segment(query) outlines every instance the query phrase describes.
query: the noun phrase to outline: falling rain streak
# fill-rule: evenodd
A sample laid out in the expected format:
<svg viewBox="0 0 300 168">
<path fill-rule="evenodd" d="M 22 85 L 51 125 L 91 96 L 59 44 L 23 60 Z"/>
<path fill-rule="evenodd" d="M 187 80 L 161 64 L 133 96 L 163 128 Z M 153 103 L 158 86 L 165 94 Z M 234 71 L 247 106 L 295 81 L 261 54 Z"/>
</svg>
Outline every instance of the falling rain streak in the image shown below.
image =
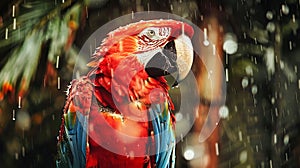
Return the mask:
<svg viewBox="0 0 300 168">
<path fill-rule="evenodd" d="M 273 138 L 274 144 L 277 144 L 277 134 L 274 134 Z"/>
<path fill-rule="evenodd" d="M 5 40 L 9 39 L 8 38 L 8 35 L 9 31 L 7 27 L 5 30 Z"/>
<path fill-rule="evenodd" d="M 242 133 L 240 130 L 238 134 L 239 138 L 239 141 L 242 141 L 243 140 Z"/>
<path fill-rule="evenodd" d="M 185 29 L 184 28 L 184 24 L 181 24 L 182 34 L 184 34 Z"/>
<path fill-rule="evenodd" d="M 150 5 L 151 4 L 147 3 L 147 8 L 148 14 L 150 11 Z"/>
<path fill-rule="evenodd" d="M 12 17 L 15 17 L 15 5 L 13 5 L 12 8 Z"/>
<path fill-rule="evenodd" d="M 20 95 L 18 98 L 18 108 L 21 108 L 22 99 Z"/>
<path fill-rule="evenodd" d="M 22 146 L 22 156 L 25 157 L 25 148 L 26 147 Z"/>
<path fill-rule="evenodd" d="M 213 47 L 213 54 L 215 57 L 216 53 L 216 45 L 214 43 L 212 49 Z"/>
<path fill-rule="evenodd" d="M 215 146 L 215 151 L 217 156 L 219 156 L 219 145 L 216 141 Z"/>
<path fill-rule="evenodd" d="M 59 76 L 57 79 L 57 89 L 60 90 L 61 86 L 60 87 L 61 83 L 61 80 Z"/>
<path fill-rule="evenodd" d="M 296 21 L 295 14 L 293 14 L 292 17 L 292 22 L 295 23 Z"/>
<path fill-rule="evenodd" d="M 204 39 L 203 44 L 206 46 L 210 45 L 209 44 L 207 32 L 207 28 L 204 28 Z"/>
<path fill-rule="evenodd" d="M 85 10 L 86 14 L 86 18 L 87 20 L 89 16 L 88 9 L 88 8 L 87 5 L 85 9 L 87 10 Z"/>
<path fill-rule="evenodd" d="M 57 56 L 56 61 L 56 66 L 57 70 L 59 66 L 59 58 L 61 57 Z"/>
<path fill-rule="evenodd" d="M 289 41 L 289 50 L 292 50 L 293 48 L 292 41 Z"/>
<path fill-rule="evenodd" d="M 131 14 L 131 18 L 134 19 L 134 11 L 132 11 Z"/>
<path fill-rule="evenodd" d="M 230 81 L 229 80 L 228 68 L 225 69 L 225 74 L 226 82 Z"/>
<path fill-rule="evenodd" d="M 15 115 L 15 110 L 13 108 L 12 113 L 12 120 L 15 121 L 16 120 Z"/>
<path fill-rule="evenodd" d="M 16 30 L 16 26 L 17 22 L 15 17 L 13 20 L 13 30 Z"/>
</svg>

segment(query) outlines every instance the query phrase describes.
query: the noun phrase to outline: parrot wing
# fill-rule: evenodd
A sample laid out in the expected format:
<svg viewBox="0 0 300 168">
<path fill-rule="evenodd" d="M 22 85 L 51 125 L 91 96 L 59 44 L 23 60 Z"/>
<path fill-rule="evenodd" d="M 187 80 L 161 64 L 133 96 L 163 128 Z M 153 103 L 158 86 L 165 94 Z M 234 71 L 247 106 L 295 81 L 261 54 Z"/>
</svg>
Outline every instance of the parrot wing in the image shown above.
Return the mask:
<svg viewBox="0 0 300 168">
<path fill-rule="evenodd" d="M 152 105 L 149 109 L 150 116 L 152 120 L 152 125 L 154 134 L 155 146 L 156 147 L 155 151 L 156 155 L 155 158 L 156 166 L 160 168 L 169 168 L 174 167 L 175 163 L 175 143 L 176 143 L 173 124 L 172 119 L 172 114 L 169 110 L 169 105 L 168 101 L 165 101 L 164 104 L 160 104 Z"/>
<path fill-rule="evenodd" d="M 77 168 L 85 167 L 86 161 L 87 128 L 88 122 L 88 117 L 89 109 L 91 106 L 92 95 L 93 91 L 93 87 L 89 79 L 85 77 L 81 77 L 83 78 L 73 80 L 68 90 L 68 95 L 66 104 L 64 109 L 63 120 L 61 127 L 58 144 L 58 157 L 56 161 L 56 167 L 62 168 L 66 167 L 70 167 Z"/>
</svg>

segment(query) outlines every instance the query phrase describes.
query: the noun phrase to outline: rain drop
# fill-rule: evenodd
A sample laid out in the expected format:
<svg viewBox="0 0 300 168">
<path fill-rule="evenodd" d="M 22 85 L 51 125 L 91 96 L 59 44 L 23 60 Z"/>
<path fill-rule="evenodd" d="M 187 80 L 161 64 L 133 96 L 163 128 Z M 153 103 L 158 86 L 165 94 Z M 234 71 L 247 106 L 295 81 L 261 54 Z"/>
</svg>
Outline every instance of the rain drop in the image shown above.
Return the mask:
<svg viewBox="0 0 300 168">
<path fill-rule="evenodd" d="M 266 14 L 266 18 L 270 20 L 273 19 L 273 13 L 270 11 L 269 10 Z"/>
<path fill-rule="evenodd" d="M 274 134 L 273 137 L 274 144 L 278 143 L 277 142 L 277 134 Z"/>
<path fill-rule="evenodd" d="M 242 141 L 243 137 L 242 136 L 242 132 L 240 130 L 238 134 L 239 138 L 239 141 Z"/>
<path fill-rule="evenodd" d="M 8 28 L 6 28 L 5 31 L 5 40 L 9 39 L 8 38 Z"/>
<path fill-rule="evenodd" d="M 187 160 L 192 160 L 194 158 L 195 154 L 194 150 L 192 149 L 187 149 L 184 153 L 184 158 Z"/>
<path fill-rule="evenodd" d="M 289 41 L 289 50 L 292 50 L 293 46 L 292 45 L 292 41 Z"/>
<path fill-rule="evenodd" d="M 176 121 L 179 121 L 183 119 L 183 117 L 182 113 L 179 112 L 175 114 Z"/>
<path fill-rule="evenodd" d="M 285 135 L 284 138 L 284 143 L 286 146 L 289 142 L 289 135 Z"/>
<path fill-rule="evenodd" d="M 22 156 L 25 157 L 25 148 L 26 147 L 22 146 Z"/>
<path fill-rule="evenodd" d="M 245 76 L 242 80 L 242 87 L 245 88 L 248 86 L 249 82 L 248 78 L 246 77 Z"/>
<path fill-rule="evenodd" d="M 16 151 L 15 155 L 15 159 L 18 160 L 19 159 L 19 155 Z"/>
<path fill-rule="evenodd" d="M 214 43 L 212 49 L 213 47 L 213 55 L 216 55 L 216 47 Z"/>
<path fill-rule="evenodd" d="M 13 5 L 12 8 L 12 17 L 15 17 L 15 5 Z"/>
<path fill-rule="evenodd" d="M 87 5 L 85 9 L 87 9 L 85 11 L 86 15 L 86 19 L 88 19 L 89 15 L 88 8 Z"/>
<path fill-rule="evenodd" d="M 29 112 L 21 111 L 17 113 L 17 116 L 16 125 L 20 128 L 24 130 L 29 130 L 31 125 L 31 119 L 29 114 L 27 113 Z"/>
<path fill-rule="evenodd" d="M 57 80 L 57 89 L 59 90 L 60 89 L 60 85 L 61 81 L 60 82 L 60 77 L 58 77 Z"/>
<path fill-rule="evenodd" d="M 274 104 L 275 104 L 275 98 L 273 96 L 271 99 L 271 103 Z"/>
<path fill-rule="evenodd" d="M 223 49 L 226 53 L 231 54 L 232 54 L 236 53 L 238 48 L 237 39 L 235 35 L 231 33 L 226 33 L 224 37 Z"/>
<path fill-rule="evenodd" d="M 219 156 L 219 147 L 218 143 L 215 143 L 215 151 L 217 156 Z"/>
<path fill-rule="evenodd" d="M 56 68 L 60 67 L 59 66 L 59 56 L 57 56 L 56 61 Z"/>
<path fill-rule="evenodd" d="M 273 33 L 275 30 L 275 24 L 273 22 L 269 22 L 267 25 L 266 29 L 270 32 Z"/>
<path fill-rule="evenodd" d="M 234 107 L 235 112 L 239 111 L 238 110 L 237 106 L 234 106 Z"/>
<path fill-rule="evenodd" d="M 281 7 L 281 9 L 282 13 L 286 15 L 289 14 L 289 7 L 285 4 L 284 3 Z"/>
<path fill-rule="evenodd" d="M 253 95 L 257 94 L 258 90 L 257 86 L 255 85 L 253 85 L 251 89 L 251 91 Z"/>
<path fill-rule="evenodd" d="M 229 77 L 228 70 L 226 67 L 225 72 L 226 83 L 227 82 L 229 81 Z"/>
<path fill-rule="evenodd" d="M 239 159 L 241 163 L 245 163 L 247 160 L 247 151 L 245 150 L 241 152 L 239 158 Z"/>
<path fill-rule="evenodd" d="M 12 120 L 15 121 L 16 120 L 15 115 L 15 110 L 13 108 L 12 115 Z"/>
<path fill-rule="evenodd" d="M 292 16 L 292 22 L 295 23 L 296 22 L 295 15 L 294 13 Z"/>
<path fill-rule="evenodd" d="M 200 15 L 200 20 L 203 21 L 204 20 L 204 16 L 202 15 Z"/>
<path fill-rule="evenodd" d="M 280 60 L 280 68 L 283 69 L 285 68 L 285 66 L 284 62 Z"/>
<path fill-rule="evenodd" d="M 252 67 L 248 65 L 249 66 L 246 66 L 245 70 L 247 75 L 249 75 L 253 76 L 253 71 Z"/>
<path fill-rule="evenodd" d="M 18 99 L 18 108 L 21 108 L 22 100 L 21 96 L 19 96 Z"/>
<path fill-rule="evenodd" d="M 229 115 L 229 110 L 227 106 L 222 106 L 221 108 L 220 106 L 219 112 L 219 116 L 224 119 L 228 117 Z"/>
<path fill-rule="evenodd" d="M 16 30 L 16 18 L 14 18 L 13 21 L 13 30 Z"/>
<path fill-rule="evenodd" d="M 209 44 L 207 33 L 207 28 L 204 28 L 204 41 L 203 42 L 204 46 L 208 46 Z"/>
<path fill-rule="evenodd" d="M 129 152 L 129 156 L 132 160 L 134 157 L 134 152 L 132 151 Z"/>
<path fill-rule="evenodd" d="M 208 40 L 204 40 L 203 43 L 206 47 L 207 46 L 209 45 L 209 41 Z"/>
</svg>

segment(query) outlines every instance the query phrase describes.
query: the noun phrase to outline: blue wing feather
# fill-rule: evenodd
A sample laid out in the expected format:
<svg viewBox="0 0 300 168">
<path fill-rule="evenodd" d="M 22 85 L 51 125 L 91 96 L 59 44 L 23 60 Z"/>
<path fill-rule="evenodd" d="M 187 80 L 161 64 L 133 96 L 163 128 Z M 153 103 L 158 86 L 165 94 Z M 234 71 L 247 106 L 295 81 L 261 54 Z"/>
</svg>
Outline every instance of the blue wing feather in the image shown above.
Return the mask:
<svg viewBox="0 0 300 168">
<path fill-rule="evenodd" d="M 64 118 L 68 121 L 66 121 L 65 130 L 65 138 L 61 141 L 59 145 L 62 150 L 58 151 L 60 152 L 60 156 L 59 160 L 56 161 L 56 167 L 69 167 L 78 168 L 85 167 L 86 161 L 86 135 L 87 137 L 86 131 L 87 121 L 87 116 L 83 116 L 81 113 L 77 113 L 75 121 L 75 123 L 71 123 L 74 121 L 71 113 L 68 113 L 66 117 Z"/>
<path fill-rule="evenodd" d="M 157 167 L 162 168 L 169 168 L 174 167 L 174 162 L 173 164 L 175 157 L 174 153 L 175 151 L 175 140 L 174 131 L 172 127 L 171 122 L 170 112 L 168 108 L 168 102 L 163 103 L 164 108 L 161 108 L 162 105 L 156 105 L 152 106 L 149 110 L 152 121 L 156 150 L 156 163 Z"/>
</svg>

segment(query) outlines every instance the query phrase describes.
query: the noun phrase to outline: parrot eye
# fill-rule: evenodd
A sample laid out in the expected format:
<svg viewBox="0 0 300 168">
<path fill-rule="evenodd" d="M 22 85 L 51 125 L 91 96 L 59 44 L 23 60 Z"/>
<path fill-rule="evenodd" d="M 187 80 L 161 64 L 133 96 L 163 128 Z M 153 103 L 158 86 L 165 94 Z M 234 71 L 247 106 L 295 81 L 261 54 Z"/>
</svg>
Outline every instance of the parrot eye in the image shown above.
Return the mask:
<svg viewBox="0 0 300 168">
<path fill-rule="evenodd" d="M 153 37 L 155 35 L 155 31 L 153 30 L 149 30 L 147 34 L 148 34 L 149 37 Z"/>
</svg>

